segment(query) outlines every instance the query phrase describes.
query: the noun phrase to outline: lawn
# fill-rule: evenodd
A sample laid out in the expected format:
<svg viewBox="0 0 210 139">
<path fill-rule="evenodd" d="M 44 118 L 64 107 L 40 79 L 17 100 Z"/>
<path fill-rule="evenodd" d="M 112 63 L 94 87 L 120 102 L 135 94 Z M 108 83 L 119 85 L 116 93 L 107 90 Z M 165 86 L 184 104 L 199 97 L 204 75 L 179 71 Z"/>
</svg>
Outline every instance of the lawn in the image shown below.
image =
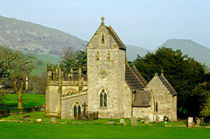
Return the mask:
<svg viewBox="0 0 210 139">
<path fill-rule="evenodd" d="M 40 94 L 23 94 L 23 107 L 26 108 L 35 108 L 33 107 L 37 105 L 42 106 L 44 103 L 45 105 L 45 96 Z M 14 108 L 16 107 L 17 109 L 18 104 L 17 97 L 18 99 L 18 95 L 16 94 L 9 94 L 6 96 L 6 100 L 5 103 L 6 107 L 5 107 L 6 109 Z"/>
<path fill-rule="evenodd" d="M 210 129 L 204 128 L 194 128 L 192 129 L 180 127 L 137 127 L 133 126 L 111 125 L 104 125 L 96 124 L 92 125 L 86 124 L 79 125 L 79 124 L 51 124 L 29 123 L 22 123 L 4 122 L 0 122 L 0 138 L 3 139 L 41 139 L 39 138 L 48 139 L 56 139 L 79 138 L 133 138 L 139 138 L 137 139 L 146 138 L 154 138 L 169 139 L 173 138 L 180 139 L 184 138 L 195 139 L 199 138 L 200 139 L 204 139 L 210 138 Z"/>
</svg>

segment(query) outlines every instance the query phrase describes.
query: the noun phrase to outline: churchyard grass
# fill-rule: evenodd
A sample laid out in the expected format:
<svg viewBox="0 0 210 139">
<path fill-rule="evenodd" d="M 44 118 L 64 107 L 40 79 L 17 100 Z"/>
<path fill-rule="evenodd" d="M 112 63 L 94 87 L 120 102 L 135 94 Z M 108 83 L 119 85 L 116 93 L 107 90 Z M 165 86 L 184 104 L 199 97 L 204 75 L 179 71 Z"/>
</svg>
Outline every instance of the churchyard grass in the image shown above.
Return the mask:
<svg viewBox="0 0 210 139">
<path fill-rule="evenodd" d="M 210 138 L 210 129 L 204 128 L 195 128 L 189 129 L 191 128 L 177 127 L 147 127 L 114 125 L 92 124 L 94 125 L 84 124 L 54 124 L 32 123 L 24 123 L 4 122 L 0 122 L 0 139 L 32 139 L 36 138 L 36 139 L 40 138 L 47 139 L 56 139 L 79 138 L 134 138 L 139 138 L 137 139 L 146 138 L 151 138 L 172 139 L 174 138 L 179 139 L 189 138 L 192 139 L 205 139 Z"/>
</svg>

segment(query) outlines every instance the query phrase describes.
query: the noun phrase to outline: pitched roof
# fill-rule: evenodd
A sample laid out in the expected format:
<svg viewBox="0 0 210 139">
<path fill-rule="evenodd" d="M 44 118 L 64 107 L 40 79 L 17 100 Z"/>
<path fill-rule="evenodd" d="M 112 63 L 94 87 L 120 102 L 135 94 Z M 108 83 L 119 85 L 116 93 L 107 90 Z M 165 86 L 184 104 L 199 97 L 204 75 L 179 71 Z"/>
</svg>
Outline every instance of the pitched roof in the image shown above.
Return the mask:
<svg viewBox="0 0 210 139">
<path fill-rule="evenodd" d="M 144 86 L 145 88 L 147 84 L 147 82 L 139 72 L 136 68 L 134 64 L 131 68 L 134 72 L 138 78 Z"/>
<path fill-rule="evenodd" d="M 177 93 L 175 90 L 167 80 L 164 76 L 164 74 L 163 76 L 162 74 L 158 76 L 159 78 L 165 86 L 174 97 L 175 95 L 176 97 Z"/>
<path fill-rule="evenodd" d="M 143 91 L 137 90 L 134 94 L 133 107 L 149 107 L 150 106 L 150 102 L 149 104 L 150 100 L 150 92 L 148 91 Z"/>
<path fill-rule="evenodd" d="M 118 36 L 112 28 L 111 26 L 107 27 L 106 25 L 106 27 L 111 35 L 118 45 L 119 47 L 119 49 L 126 50 L 126 47 L 125 46 Z"/>
<path fill-rule="evenodd" d="M 132 68 L 127 64 L 126 65 L 125 79 L 129 87 L 133 90 L 145 90 L 143 89 L 146 85 L 145 86 L 145 81 L 144 79 L 138 71 Z"/>
</svg>

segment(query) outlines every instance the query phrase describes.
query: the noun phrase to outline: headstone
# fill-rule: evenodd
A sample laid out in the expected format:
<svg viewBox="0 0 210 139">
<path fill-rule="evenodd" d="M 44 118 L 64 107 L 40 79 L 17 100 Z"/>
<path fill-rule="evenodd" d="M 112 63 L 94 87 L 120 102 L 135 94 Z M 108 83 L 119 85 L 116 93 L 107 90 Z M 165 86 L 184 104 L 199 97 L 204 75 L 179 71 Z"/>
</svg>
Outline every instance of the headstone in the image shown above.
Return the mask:
<svg viewBox="0 0 210 139">
<path fill-rule="evenodd" d="M 196 126 L 200 126 L 201 124 L 201 118 L 196 118 Z"/>
<path fill-rule="evenodd" d="M 193 128 L 193 117 L 188 117 L 188 121 L 187 124 L 188 128 Z"/>
<path fill-rule="evenodd" d="M 124 124 L 123 125 L 125 124 L 125 120 L 124 119 L 120 119 L 120 124 Z"/>
<path fill-rule="evenodd" d="M 115 124 L 115 121 L 108 121 L 108 124 Z"/>
<path fill-rule="evenodd" d="M 148 124 L 149 122 L 149 117 L 147 116 L 145 116 L 144 121 L 145 124 Z"/>
<path fill-rule="evenodd" d="M 160 119 L 158 115 L 157 115 L 155 119 L 155 122 L 158 123 L 159 123 L 160 120 L 158 119 Z"/>
<path fill-rule="evenodd" d="M 166 116 L 165 115 L 163 119 L 164 123 L 164 124 L 168 124 L 168 121 L 170 119 Z"/>
<path fill-rule="evenodd" d="M 131 125 L 137 125 L 137 121 L 136 117 L 132 117 L 131 120 Z"/>
<path fill-rule="evenodd" d="M 41 122 L 43 120 L 41 119 L 37 119 L 37 122 Z"/>
<path fill-rule="evenodd" d="M 52 123 L 56 123 L 56 118 L 55 117 L 51 117 L 51 121 Z"/>
</svg>

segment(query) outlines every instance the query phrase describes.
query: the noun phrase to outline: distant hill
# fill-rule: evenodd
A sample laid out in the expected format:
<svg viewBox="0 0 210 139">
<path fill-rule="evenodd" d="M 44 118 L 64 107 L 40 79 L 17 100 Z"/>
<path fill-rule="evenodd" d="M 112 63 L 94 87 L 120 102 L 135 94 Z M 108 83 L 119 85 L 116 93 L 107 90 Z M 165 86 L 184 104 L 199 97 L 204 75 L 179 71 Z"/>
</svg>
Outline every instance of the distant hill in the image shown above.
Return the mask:
<svg viewBox="0 0 210 139">
<path fill-rule="evenodd" d="M 150 52 L 150 50 L 143 48 L 131 45 L 127 45 L 126 47 L 127 51 L 126 50 L 128 60 L 131 60 L 129 61 L 136 59 L 137 55 L 139 55 L 143 57 L 144 56 L 148 53 L 146 52 Z"/>
<path fill-rule="evenodd" d="M 180 49 L 183 53 L 189 55 L 191 57 L 196 58 L 194 59 L 202 63 L 203 64 L 205 63 L 209 68 L 210 66 L 210 49 L 204 46 L 203 46 L 200 44 L 191 40 L 177 39 L 172 39 L 168 40 L 161 45 L 163 46 L 167 46 L 165 47 L 172 48 L 174 50 Z"/>
<path fill-rule="evenodd" d="M 36 24 L 19 20 L 11 18 L 7 18 L 2 16 L 0 16 L 0 45 L 14 49 L 23 51 L 28 52 L 37 53 L 52 54 L 59 55 L 64 47 L 68 47 L 70 46 L 74 48 L 75 50 L 84 49 L 87 43 L 87 41 L 82 40 L 76 37 L 58 30 L 46 27 Z"/>
</svg>

